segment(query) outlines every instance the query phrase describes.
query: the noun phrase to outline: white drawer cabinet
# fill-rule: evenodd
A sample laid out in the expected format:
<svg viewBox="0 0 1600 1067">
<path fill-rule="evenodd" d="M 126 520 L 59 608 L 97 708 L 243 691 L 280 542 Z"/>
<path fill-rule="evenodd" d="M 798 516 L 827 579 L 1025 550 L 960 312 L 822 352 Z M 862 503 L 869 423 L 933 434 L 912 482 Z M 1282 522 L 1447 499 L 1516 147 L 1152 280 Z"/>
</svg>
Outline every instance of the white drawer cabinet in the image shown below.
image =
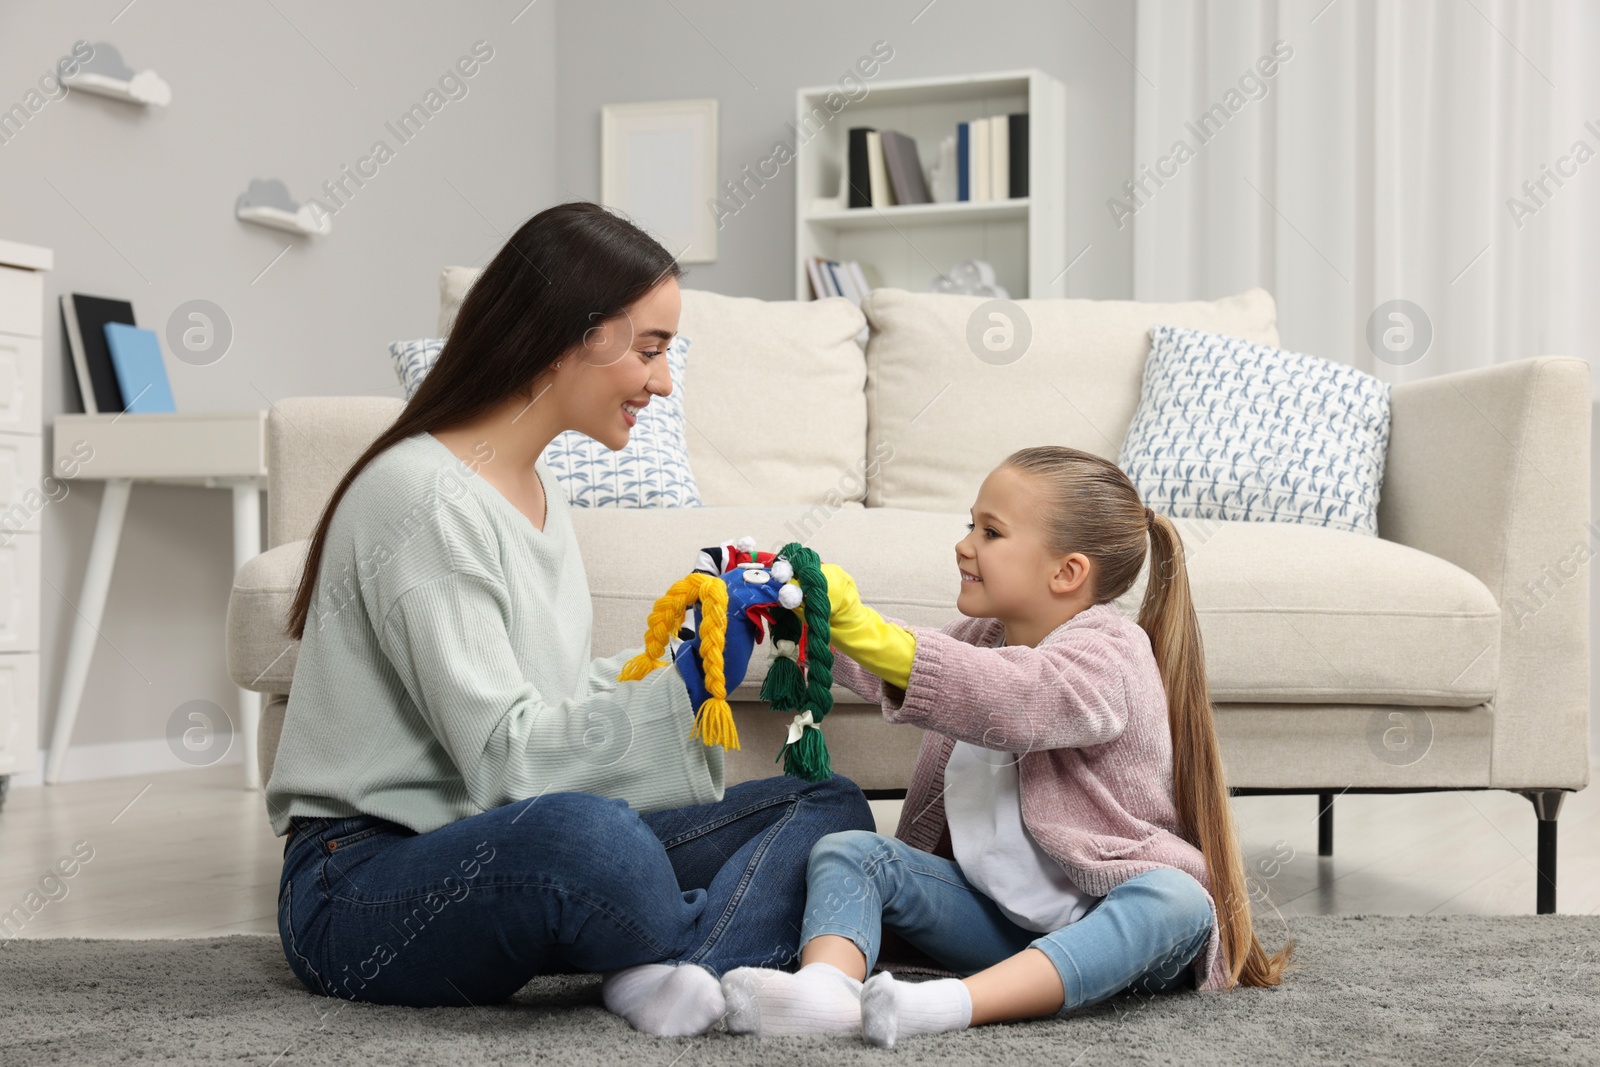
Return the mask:
<svg viewBox="0 0 1600 1067">
<path fill-rule="evenodd" d="M 42 454 L 42 336 L 45 322 L 52 320 L 45 312 L 42 273 L 53 266 L 52 250 L 0 240 L 0 805 L 12 774 L 35 771 L 39 757 L 40 686 L 40 534 L 42 509 L 59 489 L 46 475 Z"/>
<path fill-rule="evenodd" d="M 39 758 L 40 744 L 38 735 L 40 696 L 40 655 L 36 652 L 0 653 L 0 766 L 8 766 L 19 772 L 33 767 Z"/>
<path fill-rule="evenodd" d="M 0 333 L 0 433 L 38 436 L 41 432 L 42 416 L 41 392 L 42 388 L 42 355 L 40 338 L 19 336 Z"/>
</svg>

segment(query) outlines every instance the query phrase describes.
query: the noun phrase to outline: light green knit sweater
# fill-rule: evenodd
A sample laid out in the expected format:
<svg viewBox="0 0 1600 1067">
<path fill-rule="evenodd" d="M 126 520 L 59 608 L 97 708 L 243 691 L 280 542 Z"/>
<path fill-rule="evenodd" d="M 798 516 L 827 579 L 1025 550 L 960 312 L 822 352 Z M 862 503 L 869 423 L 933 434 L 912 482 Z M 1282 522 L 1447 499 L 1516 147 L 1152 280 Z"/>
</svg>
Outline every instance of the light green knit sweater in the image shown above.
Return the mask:
<svg viewBox="0 0 1600 1067">
<path fill-rule="evenodd" d="M 376 815 L 423 833 L 491 808 L 553 792 L 581 791 L 622 798 L 640 812 L 719 800 L 723 794 L 723 750 L 690 739 L 694 711 L 681 675 L 670 666 L 632 683 L 615 679 L 636 648 L 591 661 L 592 602 L 564 491 L 541 459 L 536 466 L 549 507 L 543 532 L 429 432 L 405 439 L 376 457 L 352 483 L 331 521 L 266 798 L 274 832 L 287 834 L 290 816 Z"/>
</svg>

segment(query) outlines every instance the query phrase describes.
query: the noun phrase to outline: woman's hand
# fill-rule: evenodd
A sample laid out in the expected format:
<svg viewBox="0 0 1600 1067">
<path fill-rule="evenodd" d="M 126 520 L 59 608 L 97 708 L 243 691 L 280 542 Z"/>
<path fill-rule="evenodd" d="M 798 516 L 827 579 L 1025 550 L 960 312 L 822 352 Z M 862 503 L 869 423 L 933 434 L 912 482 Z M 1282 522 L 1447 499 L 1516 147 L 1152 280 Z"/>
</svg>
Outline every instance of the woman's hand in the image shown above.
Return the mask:
<svg viewBox="0 0 1600 1067">
<path fill-rule="evenodd" d="M 823 563 L 820 568 L 827 580 L 830 605 L 830 643 L 864 668 L 889 683 L 904 689 L 908 683 L 915 647 L 915 637 L 909 630 L 888 622 L 876 611 L 863 603 L 853 577 L 835 564 Z"/>
<path fill-rule="evenodd" d="M 776 580 L 767 571 L 765 581 L 751 582 L 745 578 L 746 570 L 736 569 L 720 575 L 727 588 L 727 630 L 723 653 L 723 672 L 726 692 L 730 694 L 744 680 L 755 643 L 760 639 L 759 623 L 747 616 L 748 608 L 778 603 L 783 583 Z M 699 630 L 704 623 L 702 605 L 697 602 L 695 609 L 697 636 L 680 647 L 675 659 L 688 687 L 696 709 L 708 696 L 700 653 L 702 637 Z"/>
</svg>

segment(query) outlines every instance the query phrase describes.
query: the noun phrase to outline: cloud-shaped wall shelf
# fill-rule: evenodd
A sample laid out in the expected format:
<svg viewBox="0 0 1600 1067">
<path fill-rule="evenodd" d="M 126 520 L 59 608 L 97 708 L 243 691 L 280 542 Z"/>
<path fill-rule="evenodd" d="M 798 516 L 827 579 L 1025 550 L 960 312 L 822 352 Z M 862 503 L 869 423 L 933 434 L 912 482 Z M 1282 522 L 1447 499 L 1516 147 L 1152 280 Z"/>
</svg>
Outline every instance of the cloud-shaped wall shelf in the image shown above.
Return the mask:
<svg viewBox="0 0 1600 1067">
<path fill-rule="evenodd" d="M 114 46 L 102 42 L 93 44 L 93 56 L 82 65 L 78 73 L 62 79 L 62 83 L 68 87 L 128 102 L 165 107 L 171 102 L 170 86 L 152 70 L 135 72 L 124 63 Z"/>
<path fill-rule="evenodd" d="M 331 218 L 325 213 L 318 213 L 308 205 L 301 205 L 292 198 L 283 182 L 272 180 L 252 180 L 247 190 L 236 199 L 235 214 L 241 220 L 299 234 L 321 236 L 331 232 Z"/>
</svg>

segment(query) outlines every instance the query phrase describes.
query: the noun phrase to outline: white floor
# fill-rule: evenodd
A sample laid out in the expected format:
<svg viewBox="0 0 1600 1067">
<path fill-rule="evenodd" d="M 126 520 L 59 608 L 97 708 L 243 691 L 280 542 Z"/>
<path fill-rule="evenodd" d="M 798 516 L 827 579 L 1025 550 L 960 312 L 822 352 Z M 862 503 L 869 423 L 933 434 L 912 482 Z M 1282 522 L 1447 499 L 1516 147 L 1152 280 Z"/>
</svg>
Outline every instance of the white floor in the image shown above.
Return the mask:
<svg viewBox="0 0 1600 1067">
<path fill-rule="evenodd" d="M 0 925 L 0 941 L 13 936 L 151 938 L 276 932 L 275 901 L 283 846 L 266 821 L 262 794 L 246 790 L 237 764 L 168 774 L 16 789 L 0 815 L 0 921 L 26 913 L 30 892 L 49 902 L 15 929 Z M 1234 802 L 1247 865 L 1287 921 L 1306 914 L 1533 914 L 1535 909 L 1535 825 L 1531 803 L 1505 792 L 1446 792 L 1402 795 L 1343 795 L 1336 802 L 1335 855 L 1318 858 L 1315 796 L 1239 797 Z M 1560 817 L 1558 912 L 1600 913 L 1600 788 L 1568 795 Z M 883 832 L 892 832 L 899 802 L 873 802 Z M 58 860 L 74 860 L 89 855 L 68 878 L 55 873 Z"/>
</svg>

